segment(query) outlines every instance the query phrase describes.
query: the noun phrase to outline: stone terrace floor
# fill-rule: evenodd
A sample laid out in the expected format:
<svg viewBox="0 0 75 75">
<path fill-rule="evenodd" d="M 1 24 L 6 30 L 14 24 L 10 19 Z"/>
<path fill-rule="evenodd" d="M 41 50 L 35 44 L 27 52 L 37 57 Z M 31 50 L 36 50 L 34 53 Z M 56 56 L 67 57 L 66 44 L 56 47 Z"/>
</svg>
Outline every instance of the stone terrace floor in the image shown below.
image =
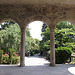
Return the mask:
<svg viewBox="0 0 75 75">
<path fill-rule="evenodd" d="M 75 64 L 71 65 L 72 64 L 56 64 L 56 66 L 54 67 L 49 66 L 49 62 L 47 61 L 42 57 L 40 57 L 36 55 L 35 57 L 25 57 L 26 63 L 25 61 L 26 66 L 24 67 L 20 67 L 17 65 L 0 65 L 0 75 L 75 75 Z"/>
</svg>

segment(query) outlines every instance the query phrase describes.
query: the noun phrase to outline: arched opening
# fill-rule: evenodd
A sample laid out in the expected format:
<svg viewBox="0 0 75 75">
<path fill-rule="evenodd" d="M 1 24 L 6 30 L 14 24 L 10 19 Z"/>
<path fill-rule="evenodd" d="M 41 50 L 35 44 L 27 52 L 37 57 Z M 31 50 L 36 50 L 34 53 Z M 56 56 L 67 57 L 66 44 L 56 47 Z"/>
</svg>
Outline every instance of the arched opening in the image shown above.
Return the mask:
<svg viewBox="0 0 75 75">
<path fill-rule="evenodd" d="M 19 60 L 20 58 L 19 59 L 20 55 L 20 41 L 21 35 L 20 37 L 21 33 L 20 35 L 21 31 L 20 33 L 20 28 L 18 24 L 15 22 L 11 20 L 6 20 L 0 24 L 0 64 L 4 64 L 2 65 L 7 64 L 12 64 L 10 65 L 15 64 L 19 64 Z"/>
<path fill-rule="evenodd" d="M 71 23 L 67 21 L 63 21 L 59 22 L 56 26 L 55 31 L 55 46 L 56 50 L 55 48 L 56 54 L 55 52 L 56 56 L 56 63 L 59 64 L 67 64 L 65 63 L 70 64 L 75 64 L 75 59 L 74 57 L 72 61 L 71 57 L 74 56 L 75 56 L 75 26 Z"/>
<path fill-rule="evenodd" d="M 49 29 L 47 25 L 41 21 L 34 21 L 29 24 L 28 25 L 26 29 L 25 36 L 25 54 L 26 56 L 25 61 L 25 65 L 28 66 L 37 66 L 46 64 L 50 64 L 49 63 L 46 59 L 42 58 L 47 56 L 47 53 L 50 53 L 47 51 L 50 51 L 50 38 Z"/>
</svg>

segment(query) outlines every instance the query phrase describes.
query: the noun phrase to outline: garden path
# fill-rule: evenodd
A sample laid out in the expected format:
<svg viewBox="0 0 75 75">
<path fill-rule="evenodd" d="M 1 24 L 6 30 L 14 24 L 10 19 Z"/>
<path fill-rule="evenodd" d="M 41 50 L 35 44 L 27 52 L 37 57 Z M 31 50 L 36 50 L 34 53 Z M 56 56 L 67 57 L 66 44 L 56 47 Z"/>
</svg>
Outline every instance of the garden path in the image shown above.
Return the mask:
<svg viewBox="0 0 75 75">
<path fill-rule="evenodd" d="M 56 66 L 54 67 L 49 66 L 49 62 L 47 60 L 46 61 L 44 57 L 38 56 L 38 53 L 37 55 L 30 57 L 25 57 L 25 64 L 26 62 L 25 67 L 18 67 L 18 65 L 0 65 L 0 75 L 75 75 L 75 64 L 56 64 Z"/>
<path fill-rule="evenodd" d="M 41 65 L 44 66 L 49 64 L 49 61 L 44 58 L 46 57 L 42 56 L 39 56 L 39 52 L 38 54 L 36 54 L 33 56 L 25 57 L 25 66 L 37 66 Z"/>
</svg>

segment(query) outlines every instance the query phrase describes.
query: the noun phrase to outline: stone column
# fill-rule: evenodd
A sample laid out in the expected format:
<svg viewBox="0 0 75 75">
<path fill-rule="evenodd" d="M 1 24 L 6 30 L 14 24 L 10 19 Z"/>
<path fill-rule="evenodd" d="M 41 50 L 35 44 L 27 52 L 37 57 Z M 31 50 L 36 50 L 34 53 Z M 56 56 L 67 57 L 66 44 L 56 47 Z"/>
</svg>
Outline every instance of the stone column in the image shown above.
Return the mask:
<svg viewBox="0 0 75 75">
<path fill-rule="evenodd" d="M 55 46 L 54 35 L 54 31 L 51 31 L 50 29 L 50 64 L 51 66 L 55 66 Z"/>
<path fill-rule="evenodd" d="M 21 28 L 21 44 L 20 57 L 20 66 L 23 67 L 25 66 L 25 28 Z"/>
</svg>

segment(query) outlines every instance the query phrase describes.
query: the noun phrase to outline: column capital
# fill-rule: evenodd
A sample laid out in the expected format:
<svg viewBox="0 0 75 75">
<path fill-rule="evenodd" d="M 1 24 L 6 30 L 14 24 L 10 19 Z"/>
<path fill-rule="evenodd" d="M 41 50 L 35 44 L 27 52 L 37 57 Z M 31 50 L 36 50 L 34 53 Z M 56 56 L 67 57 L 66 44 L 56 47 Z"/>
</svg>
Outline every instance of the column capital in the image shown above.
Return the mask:
<svg viewBox="0 0 75 75">
<path fill-rule="evenodd" d="M 50 32 L 54 32 L 55 30 L 55 24 L 52 24 L 52 22 L 49 26 Z"/>
<path fill-rule="evenodd" d="M 21 32 L 25 32 L 25 28 L 23 27 L 21 27 Z"/>
<path fill-rule="evenodd" d="M 50 33 L 54 32 L 55 31 L 55 27 L 51 26 L 48 28 L 50 29 Z"/>
</svg>

